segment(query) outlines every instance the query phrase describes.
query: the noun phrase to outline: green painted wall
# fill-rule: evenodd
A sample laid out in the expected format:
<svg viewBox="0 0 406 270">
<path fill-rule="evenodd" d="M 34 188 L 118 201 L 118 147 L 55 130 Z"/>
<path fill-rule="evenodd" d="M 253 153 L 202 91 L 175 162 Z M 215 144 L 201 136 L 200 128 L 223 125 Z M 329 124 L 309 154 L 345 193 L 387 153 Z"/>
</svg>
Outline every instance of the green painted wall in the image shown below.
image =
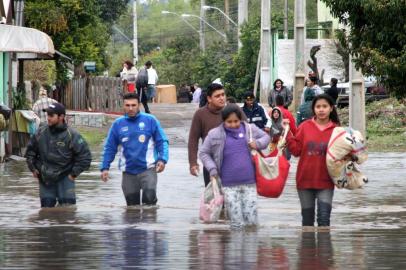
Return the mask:
<svg viewBox="0 0 406 270">
<path fill-rule="evenodd" d="M 0 103 L 8 105 L 8 89 L 9 69 L 9 53 L 0 53 Z"/>
</svg>

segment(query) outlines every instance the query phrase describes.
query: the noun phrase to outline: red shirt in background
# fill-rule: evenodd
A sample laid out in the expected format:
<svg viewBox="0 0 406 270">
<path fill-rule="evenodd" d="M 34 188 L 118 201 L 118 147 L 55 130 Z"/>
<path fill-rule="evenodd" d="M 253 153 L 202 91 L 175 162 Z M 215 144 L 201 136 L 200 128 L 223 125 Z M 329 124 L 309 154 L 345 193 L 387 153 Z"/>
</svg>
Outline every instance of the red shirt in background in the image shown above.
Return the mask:
<svg viewBox="0 0 406 270">
<path fill-rule="evenodd" d="M 283 118 L 284 119 L 288 119 L 289 121 L 289 126 L 291 131 L 293 135 L 295 135 L 297 131 L 295 120 L 295 119 L 289 110 L 284 108 L 283 106 L 276 106 L 281 110 Z"/>
</svg>

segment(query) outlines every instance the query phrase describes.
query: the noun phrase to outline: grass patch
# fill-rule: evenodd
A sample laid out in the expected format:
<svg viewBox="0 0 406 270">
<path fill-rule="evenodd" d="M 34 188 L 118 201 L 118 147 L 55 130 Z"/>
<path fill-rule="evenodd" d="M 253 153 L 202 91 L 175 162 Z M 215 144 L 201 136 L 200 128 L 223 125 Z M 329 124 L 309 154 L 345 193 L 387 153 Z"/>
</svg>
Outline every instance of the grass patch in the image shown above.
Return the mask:
<svg viewBox="0 0 406 270">
<path fill-rule="evenodd" d="M 102 145 L 107 135 L 107 129 L 103 128 L 80 127 L 79 127 L 75 128 L 77 129 L 87 142 L 90 147 L 98 146 Z"/>
<path fill-rule="evenodd" d="M 392 98 L 370 103 L 366 105 L 366 126 L 368 147 L 370 151 L 387 152 L 406 152 L 406 100 L 399 100 Z M 343 126 L 348 126 L 348 120 L 349 116 L 348 107 L 339 110 L 339 116 Z"/>
</svg>

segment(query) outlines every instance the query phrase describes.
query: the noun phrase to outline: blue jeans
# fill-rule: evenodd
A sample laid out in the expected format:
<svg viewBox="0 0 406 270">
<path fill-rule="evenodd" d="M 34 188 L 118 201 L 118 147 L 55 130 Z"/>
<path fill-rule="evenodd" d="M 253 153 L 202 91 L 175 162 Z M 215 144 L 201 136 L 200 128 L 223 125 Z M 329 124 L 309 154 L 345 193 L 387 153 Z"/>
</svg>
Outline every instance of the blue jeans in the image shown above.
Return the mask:
<svg viewBox="0 0 406 270">
<path fill-rule="evenodd" d="M 314 226 L 316 199 L 317 201 L 317 220 L 318 226 L 330 226 L 330 218 L 332 206 L 332 202 L 334 193 L 334 189 L 304 189 L 302 190 L 298 190 L 298 193 L 301 205 L 302 219 L 302 226 Z"/>
<path fill-rule="evenodd" d="M 39 182 L 40 192 L 41 207 L 55 207 L 57 201 L 59 205 L 72 205 L 76 204 L 75 187 L 75 182 L 71 180 L 66 176 L 57 182 L 53 183 L 47 183 Z"/>
<path fill-rule="evenodd" d="M 149 84 L 147 88 L 147 96 L 148 100 L 150 100 L 156 96 L 156 90 L 155 85 L 151 84 Z"/>
</svg>

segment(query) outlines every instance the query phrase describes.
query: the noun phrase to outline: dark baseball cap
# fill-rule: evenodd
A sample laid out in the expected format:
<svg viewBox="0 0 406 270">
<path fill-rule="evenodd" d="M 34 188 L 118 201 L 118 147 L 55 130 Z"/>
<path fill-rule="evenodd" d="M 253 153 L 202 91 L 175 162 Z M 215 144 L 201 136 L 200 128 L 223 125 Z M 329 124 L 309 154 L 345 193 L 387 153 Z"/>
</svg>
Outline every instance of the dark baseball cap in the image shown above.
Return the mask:
<svg viewBox="0 0 406 270">
<path fill-rule="evenodd" d="M 55 114 L 59 115 L 64 114 L 65 116 L 66 112 L 65 108 L 62 104 L 58 103 L 51 103 L 47 109 L 43 109 L 43 111 L 51 114 Z"/>
<path fill-rule="evenodd" d="M 245 98 L 243 99 L 252 98 L 250 99 L 255 99 L 255 97 L 253 93 L 254 92 L 248 91 L 246 92 L 245 92 L 243 97 Z"/>
</svg>

